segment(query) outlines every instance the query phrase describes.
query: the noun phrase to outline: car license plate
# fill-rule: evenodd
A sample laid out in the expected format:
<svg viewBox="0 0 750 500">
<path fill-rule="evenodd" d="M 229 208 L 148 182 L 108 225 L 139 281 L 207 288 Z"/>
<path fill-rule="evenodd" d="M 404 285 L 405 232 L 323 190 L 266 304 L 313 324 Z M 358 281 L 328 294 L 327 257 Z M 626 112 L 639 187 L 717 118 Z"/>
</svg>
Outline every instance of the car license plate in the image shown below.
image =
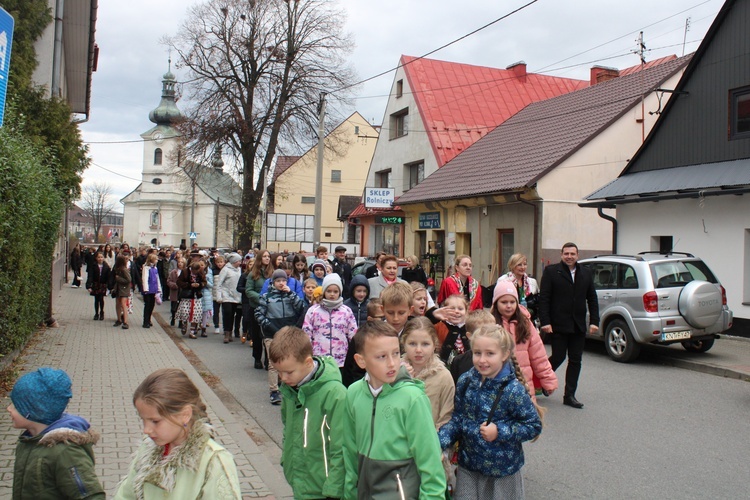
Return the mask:
<svg viewBox="0 0 750 500">
<path fill-rule="evenodd" d="M 691 338 L 691 331 L 678 331 L 676 332 L 666 332 L 662 333 L 661 338 L 662 341 L 680 340 L 687 339 Z"/>
</svg>

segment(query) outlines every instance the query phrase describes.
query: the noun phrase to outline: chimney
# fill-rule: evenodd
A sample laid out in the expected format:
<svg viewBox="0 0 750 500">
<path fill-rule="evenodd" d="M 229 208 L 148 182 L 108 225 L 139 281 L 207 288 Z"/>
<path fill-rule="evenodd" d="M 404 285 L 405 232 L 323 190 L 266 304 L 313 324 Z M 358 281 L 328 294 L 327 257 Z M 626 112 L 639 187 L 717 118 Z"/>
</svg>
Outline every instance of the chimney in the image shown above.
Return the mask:
<svg viewBox="0 0 750 500">
<path fill-rule="evenodd" d="M 512 71 L 515 77 L 519 78 L 523 82 L 525 82 L 527 73 L 526 70 L 526 63 L 523 61 L 519 61 L 506 67 L 506 70 Z"/>
<path fill-rule="evenodd" d="M 619 77 L 619 70 L 615 68 L 600 66 L 593 66 L 590 71 L 590 85 L 592 86 L 598 83 L 601 83 Z"/>
</svg>

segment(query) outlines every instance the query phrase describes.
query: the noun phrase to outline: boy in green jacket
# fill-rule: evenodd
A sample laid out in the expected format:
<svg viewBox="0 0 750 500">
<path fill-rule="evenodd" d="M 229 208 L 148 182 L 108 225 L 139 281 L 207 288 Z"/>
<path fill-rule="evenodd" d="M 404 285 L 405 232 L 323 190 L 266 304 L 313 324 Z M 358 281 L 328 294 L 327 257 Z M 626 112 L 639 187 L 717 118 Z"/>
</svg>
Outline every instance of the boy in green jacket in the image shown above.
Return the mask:
<svg viewBox="0 0 750 500">
<path fill-rule="evenodd" d="M 62 499 L 105 499 L 105 494 L 94 470 L 94 459 L 93 446 L 98 440 L 99 434 L 89 429 L 89 423 L 80 417 L 63 413 L 72 395 L 70 377 L 61 369 L 41 368 L 19 378 L 10 394 L 12 403 L 8 408 L 14 428 L 25 429 L 16 448 L 13 481 L 13 499 L 57 500 Z"/>
<path fill-rule="evenodd" d="M 422 382 L 411 378 L 402 366 L 398 333 L 388 323 L 367 321 L 354 336 L 355 360 L 366 373 L 365 377 L 350 386 L 347 393 L 344 429 L 344 462 L 346 473 L 344 491 L 344 499 L 445 499 L 446 481 L 441 459 L 441 449 L 432 419 L 430 405 Z"/>
<path fill-rule="evenodd" d="M 286 478 L 293 490 L 295 499 L 343 498 L 344 470 L 342 452 L 344 407 L 347 389 L 342 385 L 340 371 L 334 359 L 328 356 L 314 358 L 310 338 L 299 328 L 287 325 L 277 332 L 268 349 L 268 356 L 275 367 L 282 383 L 280 387 L 282 398 L 281 411 L 284 434 L 281 464 Z"/>
</svg>

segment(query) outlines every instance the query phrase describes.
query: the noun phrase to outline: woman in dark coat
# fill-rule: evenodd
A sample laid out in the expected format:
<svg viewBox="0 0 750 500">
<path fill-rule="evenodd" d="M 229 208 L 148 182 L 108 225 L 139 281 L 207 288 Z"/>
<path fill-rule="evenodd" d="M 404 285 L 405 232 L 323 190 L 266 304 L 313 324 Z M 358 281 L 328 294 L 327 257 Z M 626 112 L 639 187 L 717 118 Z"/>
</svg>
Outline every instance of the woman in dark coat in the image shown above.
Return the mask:
<svg viewBox="0 0 750 500">
<path fill-rule="evenodd" d="M 84 259 L 82 254 L 80 244 L 76 244 L 70 256 L 70 267 L 74 274 L 74 278 L 71 287 L 76 288 L 80 287 L 81 281 L 81 270 L 83 263 Z"/>
<path fill-rule="evenodd" d="M 408 266 L 404 269 L 403 269 L 401 278 L 408 283 L 417 282 L 422 284 L 427 288 L 427 277 L 416 256 L 412 255 L 407 257 Z"/>
<path fill-rule="evenodd" d="M 111 270 L 102 253 L 97 252 L 95 255 L 95 262 L 87 274 L 86 288 L 90 295 L 94 297 L 94 301 L 95 313 L 94 320 L 104 320 L 104 298 L 108 292 L 108 287 L 110 280 L 110 274 Z"/>
</svg>

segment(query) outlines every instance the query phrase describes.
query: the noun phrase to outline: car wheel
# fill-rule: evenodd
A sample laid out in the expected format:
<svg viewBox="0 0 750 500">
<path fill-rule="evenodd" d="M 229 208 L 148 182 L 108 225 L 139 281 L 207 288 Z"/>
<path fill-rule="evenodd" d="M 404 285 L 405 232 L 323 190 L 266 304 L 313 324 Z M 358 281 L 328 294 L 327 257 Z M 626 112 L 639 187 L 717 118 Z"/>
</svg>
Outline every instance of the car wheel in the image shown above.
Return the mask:
<svg viewBox="0 0 750 500">
<path fill-rule="evenodd" d="M 605 347 L 609 356 L 615 361 L 624 363 L 633 361 L 638 357 L 640 350 L 640 346 L 635 341 L 627 324 L 622 320 L 612 320 L 607 326 L 604 337 L 605 343 Z"/>
<path fill-rule="evenodd" d="M 706 338 L 708 339 L 694 340 L 688 340 L 681 343 L 684 348 L 689 352 L 698 353 L 703 353 L 708 351 L 714 344 L 715 338 Z"/>
</svg>

